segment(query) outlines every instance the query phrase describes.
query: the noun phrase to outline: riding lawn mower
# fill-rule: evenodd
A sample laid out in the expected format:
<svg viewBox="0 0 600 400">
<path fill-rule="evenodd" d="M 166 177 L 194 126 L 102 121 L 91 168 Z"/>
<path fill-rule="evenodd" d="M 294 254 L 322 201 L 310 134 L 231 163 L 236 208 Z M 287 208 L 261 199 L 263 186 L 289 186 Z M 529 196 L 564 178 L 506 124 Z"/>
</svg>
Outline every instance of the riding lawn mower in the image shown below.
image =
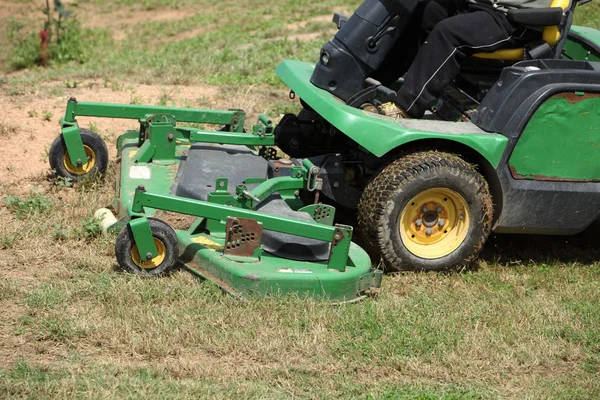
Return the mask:
<svg viewBox="0 0 600 400">
<path fill-rule="evenodd" d="M 395 119 L 381 113 L 381 105 L 394 98 L 403 80 L 391 73 L 390 60 L 402 58 L 402 39 L 411 28 L 411 17 L 425 2 L 417 0 L 366 0 L 349 19 L 336 13 L 337 35 L 322 48 L 317 65 L 286 59 L 275 72 L 290 89 L 290 97 L 303 105 L 299 114 L 285 114 L 277 124 L 263 114 L 250 126 L 243 110 L 211 110 L 81 102 L 73 98 L 68 101 L 60 135 L 50 147 L 50 163 L 57 175 L 76 181 L 107 171 L 108 155 L 106 145 L 96 133 L 78 127 L 77 116 L 139 120 L 139 130 L 125 132 L 116 140 L 120 170 L 117 207 L 99 213 L 103 223 L 118 234 L 115 247 L 117 262 L 124 270 L 141 275 L 160 275 L 181 267 L 237 296 L 293 295 L 323 297 L 332 302 L 354 302 L 374 293 L 381 284 L 382 271 L 416 270 L 439 271 L 459 268 L 475 260 L 491 231 L 502 233 L 576 234 L 600 217 L 600 117 L 600 31 L 571 25 L 575 9 L 585 1 L 556 0 L 549 9 L 509 10 L 508 20 L 540 30 L 540 39 L 523 48 L 478 54 L 466 60 L 459 75 L 447 88 L 422 119 Z M 184 228 L 175 230 L 159 217 L 172 212 L 192 217 Z"/>
</svg>

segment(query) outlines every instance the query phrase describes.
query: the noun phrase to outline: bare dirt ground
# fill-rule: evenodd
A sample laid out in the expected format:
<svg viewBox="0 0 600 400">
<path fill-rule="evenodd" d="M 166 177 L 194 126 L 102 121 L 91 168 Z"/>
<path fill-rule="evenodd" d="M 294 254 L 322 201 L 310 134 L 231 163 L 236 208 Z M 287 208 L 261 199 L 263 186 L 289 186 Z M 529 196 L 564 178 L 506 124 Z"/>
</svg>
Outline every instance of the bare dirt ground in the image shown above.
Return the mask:
<svg viewBox="0 0 600 400">
<path fill-rule="evenodd" d="M 192 101 L 196 103 L 199 98 L 211 98 L 219 91 L 212 87 L 196 87 L 192 86 L 180 87 L 173 86 L 169 87 L 138 85 L 129 90 L 116 91 L 110 88 L 98 87 L 93 81 L 80 85 L 89 87 L 65 89 L 65 95 L 38 98 L 34 95 L 22 97 L 9 96 L 0 92 L 0 123 L 6 128 L 1 142 L 2 155 L 0 162 L 0 182 L 20 186 L 23 191 L 28 191 L 40 177 L 47 174 L 49 168 L 47 156 L 47 150 L 60 131 L 59 120 L 63 115 L 68 98 L 75 97 L 80 101 L 86 101 L 130 104 L 132 95 L 147 104 L 157 104 L 164 93 L 169 93 L 169 102 L 180 104 L 184 101 Z M 111 157 L 115 157 L 114 139 L 125 130 L 138 128 L 136 122 L 130 120 L 78 118 L 80 127 L 89 127 L 91 123 L 95 125 L 97 132 L 107 140 Z M 48 86 L 65 86 L 60 82 L 51 82 Z"/>
</svg>

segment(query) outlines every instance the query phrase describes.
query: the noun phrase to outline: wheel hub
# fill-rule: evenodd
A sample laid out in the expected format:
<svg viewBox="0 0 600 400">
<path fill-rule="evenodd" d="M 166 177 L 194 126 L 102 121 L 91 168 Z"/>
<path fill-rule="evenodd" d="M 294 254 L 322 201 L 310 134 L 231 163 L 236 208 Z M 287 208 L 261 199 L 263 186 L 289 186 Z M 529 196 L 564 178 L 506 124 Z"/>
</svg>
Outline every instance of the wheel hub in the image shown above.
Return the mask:
<svg viewBox="0 0 600 400">
<path fill-rule="evenodd" d="M 162 264 L 166 257 L 166 245 L 160 240 L 154 237 L 154 244 L 156 245 L 158 254 L 157 256 L 149 260 L 143 259 L 140 255 L 138 250 L 137 245 L 134 244 L 131 249 L 131 257 L 134 263 L 141 268 L 146 269 L 152 269 L 156 268 Z"/>
<path fill-rule="evenodd" d="M 405 207 L 400 217 L 399 226 L 402 240 L 407 249 L 416 256 L 428 259 L 441 258 L 451 253 L 459 247 L 467 236 L 469 225 L 469 211 L 465 200 L 458 192 L 445 188 L 433 188 L 425 191 L 414 197 Z"/>
<path fill-rule="evenodd" d="M 92 170 L 96 163 L 96 157 L 94 152 L 88 145 L 83 145 L 86 154 L 86 158 L 85 162 L 77 166 L 73 165 L 67 153 L 64 154 L 64 159 L 63 161 L 65 169 L 70 173 L 74 175 L 84 175 L 88 173 Z"/>
</svg>

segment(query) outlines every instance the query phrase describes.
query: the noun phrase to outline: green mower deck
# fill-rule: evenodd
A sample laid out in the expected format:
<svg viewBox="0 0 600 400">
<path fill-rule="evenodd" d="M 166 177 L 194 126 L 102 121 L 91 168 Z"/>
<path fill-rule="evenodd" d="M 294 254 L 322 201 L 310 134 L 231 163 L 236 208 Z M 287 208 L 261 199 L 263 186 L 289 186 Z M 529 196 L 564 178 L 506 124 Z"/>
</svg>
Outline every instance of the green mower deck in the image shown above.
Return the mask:
<svg viewBox="0 0 600 400">
<path fill-rule="evenodd" d="M 203 202 L 170 195 L 180 161 L 189 150 L 189 144 L 176 145 L 176 156 L 173 163 L 136 162 L 136 155 L 140 150 L 137 138 L 130 138 L 136 131 L 125 134 L 119 141 L 119 151 L 121 155 L 119 215 L 127 220 L 138 213 L 132 210 L 137 196 L 153 197 L 141 201 L 155 200 L 161 210 L 172 210 L 184 214 L 201 214 L 214 216 L 223 211 L 223 220 L 212 219 L 213 227 L 212 234 L 201 233 L 199 227 L 206 222 L 204 218 L 198 218 L 188 230 L 176 230 L 179 246 L 180 258 L 185 268 L 196 276 L 210 280 L 231 294 L 242 297 L 261 295 L 290 295 L 320 297 L 336 303 L 357 301 L 365 297 L 381 285 L 381 271 L 372 269 L 369 256 L 356 244 L 345 241 L 346 249 L 341 246 L 337 264 L 322 262 L 318 263 L 284 259 L 264 252 L 244 257 L 225 254 L 226 239 L 224 222 L 228 215 L 234 215 L 233 208 L 216 203 Z M 260 213 L 246 209 L 238 209 L 238 213 L 245 213 L 273 229 L 292 231 L 309 236 L 318 236 L 325 240 L 335 234 L 337 228 L 321 224 L 303 222 Z M 144 215 L 148 217 L 155 215 L 156 208 L 144 206 Z M 112 229 L 120 229 L 124 224 L 116 224 Z M 139 191 L 140 186 L 144 186 L 144 192 Z M 351 233 L 351 228 L 345 232 Z"/>
</svg>

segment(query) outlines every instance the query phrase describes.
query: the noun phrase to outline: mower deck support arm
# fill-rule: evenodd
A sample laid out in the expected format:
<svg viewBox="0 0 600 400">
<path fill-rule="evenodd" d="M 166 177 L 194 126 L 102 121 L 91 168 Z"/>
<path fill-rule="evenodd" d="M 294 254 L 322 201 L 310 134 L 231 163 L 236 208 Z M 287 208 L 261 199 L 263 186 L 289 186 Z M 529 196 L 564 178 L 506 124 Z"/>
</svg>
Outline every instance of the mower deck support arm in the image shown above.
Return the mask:
<svg viewBox="0 0 600 400">
<path fill-rule="evenodd" d="M 330 226 L 291 218 L 281 217 L 250 210 L 197 200 L 173 196 L 153 194 L 138 188 L 135 193 L 130 214 L 135 222 L 136 217 L 143 217 L 145 207 L 211 219 L 225 221 L 230 217 L 251 219 L 261 223 L 264 229 L 297 236 L 325 241 L 332 243 L 328 268 L 345 272 L 352 234 L 352 227 L 341 225 Z M 141 254 L 145 254 L 142 249 L 151 249 L 146 252 L 152 254 L 152 242 L 143 244 L 137 243 Z"/>
<path fill-rule="evenodd" d="M 151 115 L 163 115 L 168 116 L 179 122 L 202 123 L 228 126 L 233 136 L 228 138 L 227 143 L 235 143 L 247 141 L 256 138 L 255 142 L 247 144 L 269 145 L 269 140 L 261 140 L 259 136 L 243 135 L 246 113 L 241 110 L 211 110 L 168 107 L 86 102 L 79 102 L 73 97 L 68 101 L 64 118 L 61 121 L 62 135 L 68 155 L 72 164 L 80 166 L 86 162 L 86 155 L 80 135 L 76 119 L 79 116 L 84 116 L 106 118 L 132 119 L 142 121 L 146 120 Z M 209 131 L 205 139 L 203 134 L 195 140 L 200 142 L 219 143 L 218 134 Z M 154 148 L 147 148 L 143 155 L 147 158 L 154 155 Z M 234 133 L 240 134 L 238 138 Z M 274 143 L 274 138 L 270 141 Z"/>
<path fill-rule="evenodd" d="M 64 122 L 75 122 L 77 116 L 84 116 L 108 118 L 133 119 L 138 120 L 144 119 L 150 114 L 162 114 L 171 116 L 178 122 L 205 123 L 219 125 L 227 125 L 231 126 L 231 131 L 242 132 L 245 119 L 245 113 L 241 110 L 215 110 L 195 109 L 168 107 L 122 104 L 83 102 L 78 102 L 73 97 L 68 102 Z"/>
</svg>

